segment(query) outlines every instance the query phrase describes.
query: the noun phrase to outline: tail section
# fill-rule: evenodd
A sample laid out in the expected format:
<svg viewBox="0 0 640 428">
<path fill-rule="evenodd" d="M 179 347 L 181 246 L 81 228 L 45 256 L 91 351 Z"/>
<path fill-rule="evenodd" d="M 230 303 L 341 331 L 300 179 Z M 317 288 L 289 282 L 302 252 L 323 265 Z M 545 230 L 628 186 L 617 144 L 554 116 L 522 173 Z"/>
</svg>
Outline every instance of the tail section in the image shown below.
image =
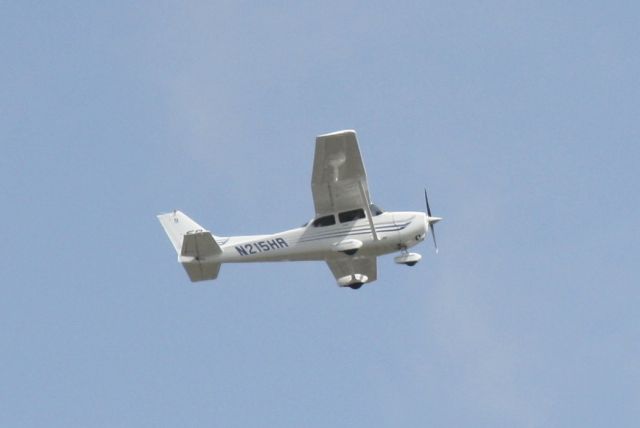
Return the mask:
<svg viewBox="0 0 640 428">
<path fill-rule="evenodd" d="M 183 242 L 183 237 L 188 233 L 201 232 L 205 231 L 205 229 L 186 215 L 180 211 L 172 211 L 174 212 L 159 215 L 157 216 L 164 229 L 178 254 L 181 253 Z"/>
<path fill-rule="evenodd" d="M 221 264 L 216 261 L 218 255 L 222 254 L 222 250 L 215 240 L 213 235 L 182 212 L 178 211 L 173 211 L 175 212 L 158 215 L 158 218 L 174 247 L 178 255 L 178 260 L 183 266 L 192 282 L 217 278 Z"/>
</svg>

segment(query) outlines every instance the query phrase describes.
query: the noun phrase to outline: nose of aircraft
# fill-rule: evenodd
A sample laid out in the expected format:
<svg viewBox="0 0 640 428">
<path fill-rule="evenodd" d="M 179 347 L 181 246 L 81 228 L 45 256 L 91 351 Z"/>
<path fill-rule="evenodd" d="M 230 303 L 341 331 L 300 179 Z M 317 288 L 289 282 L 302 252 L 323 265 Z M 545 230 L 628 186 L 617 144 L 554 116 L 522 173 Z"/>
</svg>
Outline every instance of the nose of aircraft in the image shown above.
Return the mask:
<svg viewBox="0 0 640 428">
<path fill-rule="evenodd" d="M 440 217 L 426 216 L 426 217 L 427 224 L 435 224 L 442 220 L 442 218 Z"/>
</svg>

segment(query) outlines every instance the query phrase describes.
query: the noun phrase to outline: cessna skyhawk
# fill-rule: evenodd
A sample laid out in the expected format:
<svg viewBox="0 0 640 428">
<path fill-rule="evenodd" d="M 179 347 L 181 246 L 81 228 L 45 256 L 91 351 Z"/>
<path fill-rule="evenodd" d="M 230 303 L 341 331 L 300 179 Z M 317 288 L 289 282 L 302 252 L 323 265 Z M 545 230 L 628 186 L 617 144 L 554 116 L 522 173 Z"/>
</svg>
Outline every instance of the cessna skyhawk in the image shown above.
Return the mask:
<svg viewBox="0 0 640 428">
<path fill-rule="evenodd" d="M 216 236 L 179 211 L 158 215 L 159 220 L 178 254 L 178 262 L 182 264 L 192 282 L 216 279 L 223 263 L 269 262 L 274 261 L 326 261 L 339 286 L 359 289 L 363 284 L 375 281 L 377 277 L 377 257 L 388 253 L 401 252 L 394 259 L 396 263 L 413 266 L 421 259 L 421 255 L 407 250 L 423 241 L 430 230 L 437 248 L 433 227 L 441 218 L 432 216 L 425 189 L 426 212 L 385 212 L 371 203 L 365 170 L 358 145 L 355 130 L 346 130 L 318 136 L 316 140 L 315 155 L 311 185 L 316 214 L 314 218 L 301 227 L 273 234 L 225 237 Z"/>
</svg>

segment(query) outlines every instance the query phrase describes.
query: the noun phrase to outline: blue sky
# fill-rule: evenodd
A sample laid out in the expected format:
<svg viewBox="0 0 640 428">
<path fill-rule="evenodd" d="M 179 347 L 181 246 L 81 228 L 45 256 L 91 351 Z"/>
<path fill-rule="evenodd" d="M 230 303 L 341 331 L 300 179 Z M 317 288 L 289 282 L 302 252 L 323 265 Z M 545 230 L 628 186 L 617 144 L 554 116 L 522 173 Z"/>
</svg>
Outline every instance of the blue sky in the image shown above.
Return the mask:
<svg viewBox="0 0 640 428">
<path fill-rule="evenodd" d="M 5 220 L 0 249 L 0 426 L 126 427 L 189 426 L 369 427 L 430 426 L 496 427 L 636 426 L 640 413 L 639 245 L 637 240 L 640 91 L 638 8 L 635 2 L 339 2 L 191 2 L 181 5 L 162 3 L 14 2 L 0 5 L 0 180 L 0 199 Z M 433 211 L 446 219 L 437 228 L 441 252 L 436 257 L 429 242 L 417 248 L 425 257 L 414 269 L 394 265 L 391 256 L 379 260 L 379 280 L 357 292 L 339 288 L 323 263 L 224 265 L 217 282 L 190 284 L 154 215 L 178 207 L 218 235 L 270 232 L 299 225 L 313 216 L 310 180 L 315 135 L 347 128 L 357 129 L 374 201 L 388 210 L 423 210 L 422 187 L 428 185 Z"/>
</svg>

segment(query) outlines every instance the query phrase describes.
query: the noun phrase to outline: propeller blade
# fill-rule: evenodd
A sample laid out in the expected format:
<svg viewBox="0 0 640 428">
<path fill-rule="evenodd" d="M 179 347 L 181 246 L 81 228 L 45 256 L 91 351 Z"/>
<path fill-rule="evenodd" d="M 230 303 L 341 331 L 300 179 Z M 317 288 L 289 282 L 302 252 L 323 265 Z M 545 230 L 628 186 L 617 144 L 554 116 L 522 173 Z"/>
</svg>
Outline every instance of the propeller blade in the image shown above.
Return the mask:
<svg viewBox="0 0 640 428">
<path fill-rule="evenodd" d="M 427 191 L 425 187 L 424 192 L 426 205 L 427 211 L 428 216 L 431 217 L 431 212 L 429 203 L 427 193 Z"/>
<path fill-rule="evenodd" d="M 435 230 L 432 223 L 429 223 L 429 227 L 431 231 L 431 233 L 433 240 L 436 253 L 440 252 L 439 251 L 436 240 L 435 231 Z"/>
<path fill-rule="evenodd" d="M 429 227 L 433 240 L 436 253 L 438 253 L 437 240 L 436 242 L 435 230 L 433 225 L 443 219 L 439 217 L 433 217 L 431 211 L 428 199 L 427 191 L 425 187 L 424 191 L 426 207 L 428 216 L 427 219 Z"/>
</svg>

